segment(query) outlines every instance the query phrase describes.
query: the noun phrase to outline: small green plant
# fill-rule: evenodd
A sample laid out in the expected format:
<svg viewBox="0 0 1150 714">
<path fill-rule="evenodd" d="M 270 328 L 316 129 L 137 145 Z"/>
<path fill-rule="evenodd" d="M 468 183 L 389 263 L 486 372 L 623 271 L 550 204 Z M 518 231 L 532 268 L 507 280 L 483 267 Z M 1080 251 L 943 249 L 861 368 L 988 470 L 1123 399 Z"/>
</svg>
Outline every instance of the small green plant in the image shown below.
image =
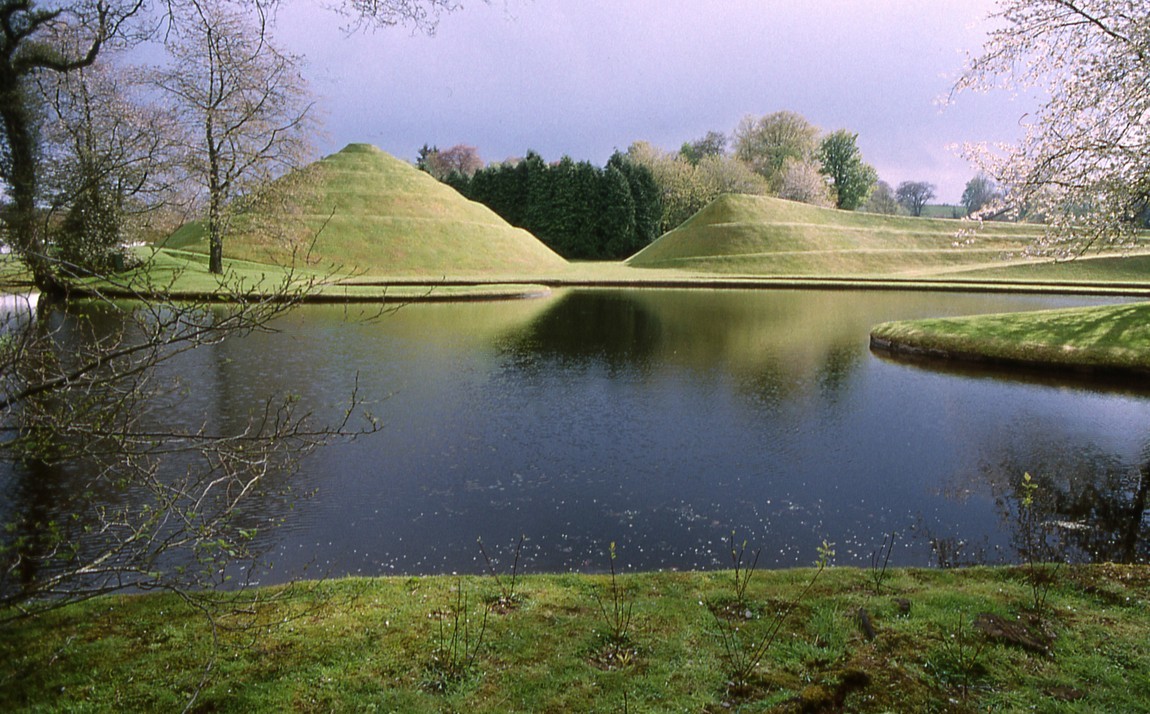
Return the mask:
<svg viewBox="0 0 1150 714">
<path fill-rule="evenodd" d="M 746 562 L 748 544 L 745 538 L 740 545 L 736 546 L 736 532 L 732 531 L 730 541 L 730 555 L 732 562 L 734 582 L 735 605 L 742 606 L 747 605 L 746 592 L 757 565 L 761 551 L 761 547 L 754 550 L 750 562 Z"/>
<path fill-rule="evenodd" d="M 892 553 L 896 538 L 896 532 L 892 531 L 885 535 L 882 543 L 876 551 L 872 551 L 870 558 L 870 576 L 876 596 L 881 594 L 882 586 L 887 576 L 888 563 Z"/>
<path fill-rule="evenodd" d="M 602 619 L 607 627 L 606 637 L 606 647 L 598 659 L 608 668 L 625 667 L 632 663 L 635 653 L 635 649 L 631 641 L 631 631 L 634 602 L 618 581 L 615 562 L 617 558 L 616 543 L 612 541 L 609 547 L 609 585 L 606 597 L 597 591 L 595 596 Z"/>
<path fill-rule="evenodd" d="M 1023 541 L 1021 552 L 1025 577 L 1031 593 L 1030 604 L 1034 613 L 1040 617 L 1045 611 L 1048 596 L 1062 563 L 1054 563 L 1053 568 L 1046 566 L 1049 554 L 1046 530 L 1034 505 L 1034 499 L 1040 487 L 1027 471 L 1023 476 L 1020 484 L 1021 494 L 1019 501 L 1019 524 Z"/>
<path fill-rule="evenodd" d="M 735 692 L 744 691 L 750 686 L 754 673 L 778 637 L 784 624 L 790 615 L 809 593 L 834 556 L 833 546 L 824 540 L 818 551 L 819 557 L 815 564 L 816 570 L 799 593 L 782 605 L 762 628 L 751 628 L 751 623 L 727 609 L 711 608 L 715 620 L 729 679 L 728 688 Z M 761 630 L 754 633 L 745 632 L 751 629 Z"/>
<path fill-rule="evenodd" d="M 938 634 L 939 647 L 927 662 L 927 666 L 934 670 L 936 678 L 944 685 L 957 687 L 963 700 L 966 700 L 975 681 L 987 672 L 983 660 L 988 642 L 968 625 L 965 613 L 960 612 L 954 627 L 948 632 L 942 632 Z"/>
<path fill-rule="evenodd" d="M 437 693 L 445 693 L 472 675 L 477 665 L 486 632 L 490 605 L 485 603 L 477 625 L 471 616 L 468 596 L 461 578 L 454 589 L 454 601 L 450 607 L 430 614 L 438 621 L 430 660 L 427 664 L 423 689 Z"/>
<path fill-rule="evenodd" d="M 518 570 L 522 548 L 526 538 L 524 534 L 520 536 L 514 550 L 514 554 L 508 581 L 501 579 L 495 567 L 495 563 L 486 550 L 481 538 L 477 538 L 478 545 L 488 570 L 500 591 L 500 595 L 494 603 L 496 607 L 504 611 L 515 609 L 520 603 L 523 597 L 516 590 Z"/>
</svg>

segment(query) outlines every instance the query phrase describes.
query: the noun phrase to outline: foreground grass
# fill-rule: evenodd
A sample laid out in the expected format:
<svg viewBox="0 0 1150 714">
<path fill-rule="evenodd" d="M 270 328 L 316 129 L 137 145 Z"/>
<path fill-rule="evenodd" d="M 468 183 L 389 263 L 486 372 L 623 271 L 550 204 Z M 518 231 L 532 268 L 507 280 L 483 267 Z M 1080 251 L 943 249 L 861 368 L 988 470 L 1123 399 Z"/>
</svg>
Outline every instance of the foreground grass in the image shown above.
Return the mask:
<svg viewBox="0 0 1150 714">
<path fill-rule="evenodd" d="M 759 666 L 737 688 L 731 685 L 731 656 L 723 644 L 721 621 L 736 625 L 744 647 L 774 622 L 787 601 L 799 597 L 814 570 L 755 573 L 742 601 L 737 601 L 732 572 L 631 574 L 619 579 L 619 594 L 633 609 L 628 635 L 618 642 L 599 602 L 612 612 L 610 581 L 604 576 L 552 575 L 523 578 L 508 608 L 492 578 L 422 577 L 343 581 L 264 590 L 218 617 L 214 633 L 204 616 L 174 596 L 109 597 L 9 626 L 0 639 L 0 709 L 7 711 L 180 710 L 196 692 L 195 711 L 609 712 L 830 711 L 955 711 L 1134 712 L 1150 710 L 1150 570 L 1144 566 L 1066 566 L 1049 582 L 1048 604 L 1037 619 L 1027 607 L 1032 595 L 1022 569 L 891 570 L 878 591 L 870 570 L 829 568 L 791 613 Z M 1016 641 L 979 625 L 993 615 L 1030 634 Z M 457 640 L 452 665 L 452 634 L 466 631 L 468 643 Z M 480 640 L 484 603 L 493 604 Z M 873 630 L 860 625 L 861 609 Z"/>
<path fill-rule="evenodd" d="M 1150 303 L 1139 303 L 1097 307 L 896 322 L 878 325 L 871 331 L 872 345 L 894 351 L 965 361 L 979 360 L 1010 364 L 1108 372 L 1150 373 Z"/>
</svg>

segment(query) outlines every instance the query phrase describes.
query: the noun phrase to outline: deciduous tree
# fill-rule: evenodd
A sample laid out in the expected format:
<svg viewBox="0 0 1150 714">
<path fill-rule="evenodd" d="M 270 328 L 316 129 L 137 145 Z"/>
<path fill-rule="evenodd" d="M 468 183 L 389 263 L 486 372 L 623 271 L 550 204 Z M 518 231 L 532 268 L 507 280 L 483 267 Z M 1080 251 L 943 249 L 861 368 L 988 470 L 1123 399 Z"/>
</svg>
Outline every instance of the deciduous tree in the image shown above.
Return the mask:
<svg viewBox="0 0 1150 714">
<path fill-rule="evenodd" d="M 27 264 L 39 289 L 49 294 L 62 293 L 66 287 L 48 251 L 46 226 L 39 218 L 37 208 L 43 176 L 41 149 L 41 115 L 36 105 L 35 78 L 43 74 L 66 74 L 92 65 L 106 46 L 123 38 L 127 26 L 143 9 L 143 0 L 84 0 L 58 5 L 28 0 L 0 0 L 0 177 L 8 187 L 11 203 L 6 213 L 9 238 L 13 248 Z"/>
<path fill-rule="evenodd" d="M 313 114 L 304 79 L 299 73 L 301 59 L 278 49 L 273 43 L 267 14 L 241 12 L 225 0 L 196 0 L 177 12 L 167 44 L 172 58 L 168 65 L 156 72 L 155 83 L 170 101 L 185 130 L 187 170 L 203 189 L 207 210 L 210 272 L 223 273 L 223 245 L 235 213 L 242 208 L 241 198 L 253 195 L 278 175 L 301 166 L 309 156 Z"/>
<path fill-rule="evenodd" d="M 300 301 L 314 285 L 288 271 L 282 282 L 255 286 L 223 278 L 216 299 L 199 303 L 162 297 L 169 286 L 104 272 L 100 276 L 137 299 L 128 303 L 99 292 L 82 304 L 46 298 L 66 293 L 67 280 L 48 247 L 42 199 L 66 188 L 63 179 L 45 185 L 46 166 L 62 155 L 50 142 L 58 127 L 48 126 L 33 83 L 91 68 L 113 48 L 127 45 L 160 27 L 187 61 L 179 70 L 218 82 L 217 91 L 263 96 L 264 103 L 237 99 L 257 116 L 276 100 L 272 87 L 299 86 L 287 75 L 292 65 L 268 43 L 266 33 L 218 32 L 224 25 L 246 32 L 252 25 L 200 23 L 193 14 L 210 7 L 208 3 L 163 0 L 147 6 L 142 0 L 0 0 L 0 175 L 10 201 L 4 213 L 8 239 L 45 295 L 3 315 L 4 338 L 0 343 L 0 459 L 12 498 L 0 505 L 0 621 L 117 590 L 172 589 L 194 599 L 196 590 L 218 584 L 230 562 L 252 556 L 252 521 L 244 515 L 245 503 L 280 490 L 271 480 L 291 472 L 302 454 L 347 431 L 348 421 L 315 425 L 306 408 L 294 395 L 270 395 L 239 424 L 175 426 L 165 417 L 183 403 L 184 387 L 172 361 L 245 333 L 271 328 L 275 319 Z M 425 27 L 454 4 L 440 0 L 347 0 L 342 7 L 358 22 L 380 26 L 405 21 Z M 100 125 L 129 109 L 116 103 L 87 102 L 77 93 L 78 104 L 61 104 L 54 119 L 94 123 L 59 128 L 83 142 L 137 123 Z M 108 141 L 77 160 L 100 183 L 112 175 L 131 176 L 131 170 L 105 172 L 103 159 L 116 154 L 117 143 Z M 225 59 L 254 61 L 270 71 L 248 75 L 257 87 L 230 82 Z M 102 210 L 100 190 L 90 189 L 85 175 L 66 211 Z M 276 0 L 234 0 L 229 11 L 263 19 Z M 83 473 L 85 488 L 64 490 L 54 478 L 62 472 Z M 264 135 L 269 141 L 298 125 L 270 121 Z M 48 518 L 39 507 L 47 498 L 69 518 Z M 96 103 L 111 116 L 88 118 Z M 232 198 L 259 192 L 251 183 Z M 214 45 L 200 53 L 196 40 Z M 369 416 L 362 428 L 376 428 Z"/>
<path fill-rule="evenodd" d="M 437 179 L 442 181 L 453 174 L 468 178 L 484 167 L 484 162 L 480 157 L 476 147 L 463 144 L 458 144 L 445 150 L 440 150 L 434 147 L 430 148 L 425 144 L 421 150 L 417 162 L 417 167 L 427 172 Z"/>
<path fill-rule="evenodd" d="M 1002 88 L 1024 91 L 1037 88 L 1043 97 L 1036 110 L 1023 115 L 1024 136 L 1018 143 L 1001 150 L 978 144 L 965 149 L 982 171 L 999 182 L 1005 204 L 1016 216 L 1024 212 L 1044 216 L 1049 228 L 1038 252 L 1056 255 L 1077 254 L 1091 246 L 1124 242 L 1132 236 L 1137 218 L 1150 202 L 1150 35 L 1150 3 L 1145 0 L 1001 0 L 992 18 L 998 25 L 954 87 L 954 93 Z"/>
<path fill-rule="evenodd" d="M 711 156 L 722 156 L 726 154 L 727 137 L 722 132 L 708 131 L 704 137 L 690 142 L 685 142 L 680 149 L 680 155 L 693 164 L 698 164 L 703 158 Z"/>
<path fill-rule="evenodd" d="M 854 210 L 865 201 L 877 179 L 877 173 L 874 168 L 862 161 L 861 153 L 857 146 L 857 135 L 846 130 L 838 130 L 824 137 L 819 146 L 819 158 L 822 173 L 828 177 L 830 181 L 836 207 L 844 210 Z"/>
<path fill-rule="evenodd" d="M 1000 199 L 995 182 L 984 174 L 980 173 L 967 182 L 961 198 L 961 202 L 965 209 L 968 216 L 977 214 L 984 209 Z"/>
<path fill-rule="evenodd" d="M 865 203 L 863 210 L 872 213 L 892 215 L 899 213 L 900 206 L 895 196 L 894 191 L 887 182 L 879 180 Z"/>
<path fill-rule="evenodd" d="M 125 242 L 141 238 L 165 215 L 160 209 L 175 203 L 178 196 L 176 163 L 177 129 L 171 115 L 145 100 L 134 75 L 105 60 L 75 72 L 42 74 L 37 81 L 46 114 L 42 131 L 42 154 L 46 159 L 43 185 L 44 201 L 51 211 L 64 213 L 64 220 L 47 219 L 53 257 L 64 275 L 108 271 L 127 262 Z"/>
<path fill-rule="evenodd" d="M 797 201 L 823 207 L 830 207 L 832 204 L 826 178 L 820 171 L 818 165 L 812 160 L 803 160 L 789 159 L 784 164 L 780 179 L 780 184 L 777 194 L 780 198 Z"/>
<path fill-rule="evenodd" d="M 935 196 L 935 185 L 922 181 L 903 181 L 898 186 L 895 193 L 896 199 L 912 216 L 920 217 L 927 203 Z"/>
<path fill-rule="evenodd" d="M 635 142 L 628 149 L 627 158 L 650 171 L 659 190 L 662 208 L 661 231 L 671 230 L 723 193 L 737 193 L 760 194 L 768 193 L 766 182 L 742 162 L 730 156 L 707 156 L 697 164 L 693 164 L 678 153 L 666 152 L 646 142 Z"/>
<path fill-rule="evenodd" d="M 789 111 L 780 111 L 758 118 L 747 116 L 742 119 L 734 133 L 734 152 L 736 157 L 766 179 L 772 193 L 779 190 L 783 168 L 788 160 L 803 161 L 814 158 L 818 147 L 818 129 L 797 113 Z"/>
</svg>

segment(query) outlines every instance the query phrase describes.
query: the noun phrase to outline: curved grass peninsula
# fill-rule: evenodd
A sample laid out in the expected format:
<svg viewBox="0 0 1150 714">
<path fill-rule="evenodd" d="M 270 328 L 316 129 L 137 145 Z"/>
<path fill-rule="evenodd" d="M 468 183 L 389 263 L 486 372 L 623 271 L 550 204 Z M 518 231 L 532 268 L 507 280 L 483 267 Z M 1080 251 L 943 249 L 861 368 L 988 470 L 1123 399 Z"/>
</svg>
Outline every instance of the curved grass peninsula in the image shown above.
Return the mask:
<svg viewBox="0 0 1150 714">
<path fill-rule="evenodd" d="M 1038 369 L 1121 375 L 1150 375 L 1150 302 L 1096 307 L 895 322 L 877 325 L 870 334 L 871 346 L 874 350 L 914 358 L 955 362 L 991 364 Z"/>
</svg>

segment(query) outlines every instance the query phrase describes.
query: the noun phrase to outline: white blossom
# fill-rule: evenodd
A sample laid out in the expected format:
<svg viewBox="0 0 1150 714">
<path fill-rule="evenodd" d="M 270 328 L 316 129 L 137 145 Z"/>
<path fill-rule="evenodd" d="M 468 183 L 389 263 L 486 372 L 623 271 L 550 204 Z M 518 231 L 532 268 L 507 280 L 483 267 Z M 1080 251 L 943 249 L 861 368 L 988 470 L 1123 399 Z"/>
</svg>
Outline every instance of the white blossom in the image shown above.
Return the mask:
<svg viewBox="0 0 1150 714">
<path fill-rule="evenodd" d="M 970 59 L 953 93 L 999 90 L 1038 93 L 1040 108 L 1022 118 L 1023 136 L 1015 146 L 965 145 L 964 154 L 1003 188 L 1002 203 L 982 209 L 986 215 L 1006 209 L 1013 216 L 1044 220 L 1048 227 L 1045 238 L 1033 252 L 1060 257 L 1079 254 L 1089 248 L 1129 244 L 1150 197 L 1150 0 L 1001 0 L 992 18 L 999 26 L 990 33 L 980 55 Z"/>
</svg>

